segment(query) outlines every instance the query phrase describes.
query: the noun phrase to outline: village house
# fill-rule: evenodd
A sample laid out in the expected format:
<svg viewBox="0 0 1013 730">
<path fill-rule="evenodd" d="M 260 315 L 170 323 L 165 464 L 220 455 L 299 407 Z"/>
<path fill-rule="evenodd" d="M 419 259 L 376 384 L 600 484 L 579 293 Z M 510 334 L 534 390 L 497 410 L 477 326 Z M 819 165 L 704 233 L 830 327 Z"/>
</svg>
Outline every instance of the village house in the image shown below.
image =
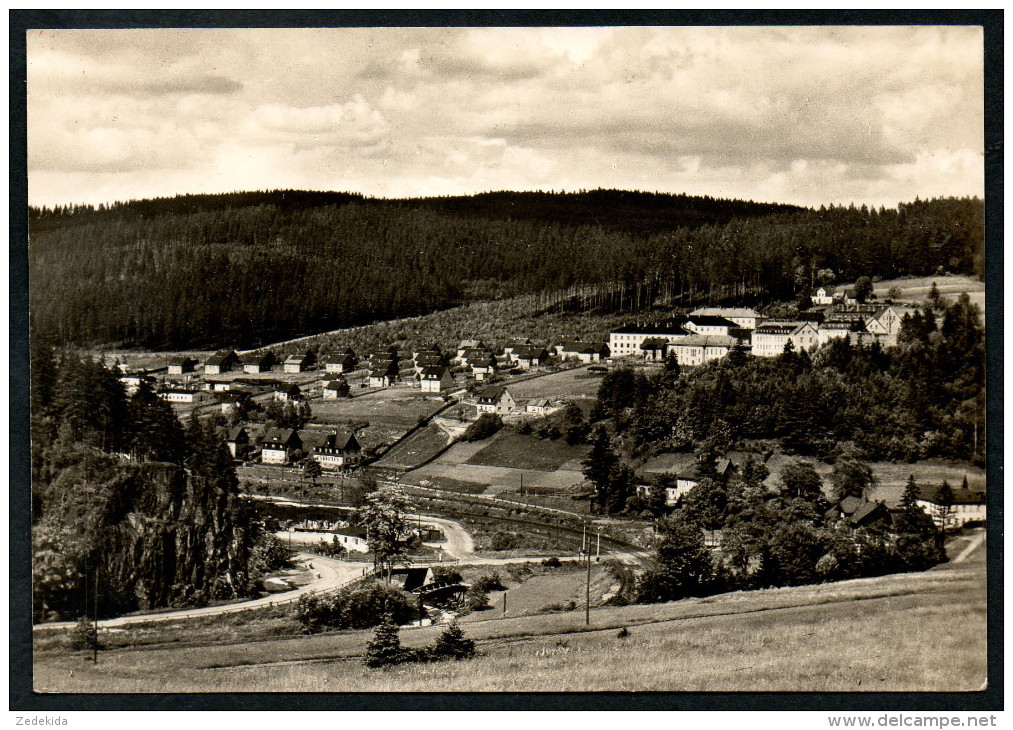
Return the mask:
<svg viewBox="0 0 1013 730">
<path fill-rule="evenodd" d="M 203 382 L 205 383 L 205 389 L 214 392 L 226 392 L 232 389 L 233 385 L 233 381 L 229 380 L 223 380 L 207 379 Z"/>
<path fill-rule="evenodd" d="M 664 361 L 667 357 L 669 352 L 670 344 L 665 338 L 646 338 L 640 346 L 645 361 L 658 362 Z"/>
<path fill-rule="evenodd" d="M 897 344 L 897 339 L 903 324 L 903 318 L 917 311 L 910 307 L 895 305 L 889 305 L 877 308 L 875 312 L 866 318 L 864 322 L 865 328 L 870 334 L 878 338 L 884 346 L 892 346 Z"/>
<path fill-rule="evenodd" d="M 239 357 L 234 350 L 221 350 L 209 357 L 205 363 L 204 370 L 205 375 L 218 375 L 229 372 L 240 365 Z"/>
<path fill-rule="evenodd" d="M 412 356 L 413 360 L 417 360 L 419 356 L 424 354 L 442 356 L 442 350 L 438 343 L 434 342 L 428 342 L 430 343 L 425 343 L 418 347 L 418 349 L 414 350 Z"/>
<path fill-rule="evenodd" d="M 370 549 L 367 540 L 367 533 L 366 529 L 358 527 L 342 527 L 334 530 L 333 533 L 340 545 L 350 552 L 368 553 Z"/>
<path fill-rule="evenodd" d="M 288 403 L 297 403 L 303 401 L 305 398 L 299 386 L 295 384 L 277 386 L 273 393 L 274 400 Z"/>
<path fill-rule="evenodd" d="M 810 298 L 813 304 L 813 305 L 822 306 L 830 305 L 834 303 L 834 288 L 829 286 L 820 286 Z"/>
<path fill-rule="evenodd" d="M 648 339 L 663 340 L 670 343 L 694 334 L 684 327 L 685 317 L 646 325 L 629 325 L 610 333 L 609 340 L 609 348 L 612 357 L 620 357 L 639 356 L 643 354 L 641 347 L 644 341 Z"/>
<path fill-rule="evenodd" d="M 973 491 L 960 488 L 952 488 L 953 500 L 948 509 L 942 508 L 937 499 L 938 486 L 922 485 L 919 489 L 917 503 L 927 515 L 931 517 L 937 526 L 944 526 L 948 528 L 961 527 L 969 523 L 978 523 L 985 524 L 987 520 L 986 505 L 987 501 L 985 492 Z M 945 525 L 942 517 L 945 510 Z"/>
<path fill-rule="evenodd" d="M 276 358 L 272 352 L 268 351 L 261 353 L 249 353 L 243 357 L 243 369 L 246 374 L 258 374 L 271 371 L 272 367 L 276 364 Z"/>
<path fill-rule="evenodd" d="M 196 360 L 187 356 L 178 356 L 169 359 L 167 363 L 167 371 L 168 375 L 181 375 L 194 372 L 197 364 Z"/>
<path fill-rule="evenodd" d="M 789 321 L 779 321 L 762 323 L 753 333 L 752 342 L 752 354 L 761 357 L 776 357 L 783 353 L 786 344 L 790 341 L 795 351 L 809 350 L 818 343 L 818 331 L 811 322 Z"/>
<path fill-rule="evenodd" d="M 333 471 L 353 466 L 358 462 L 361 455 L 361 447 L 352 431 L 348 430 L 342 430 L 329 433 L 321 445 L 315 445 L 312 449 L 312 456 L 320 465 L 322 469 Z"/>
<path fill-rule="evenodd" d="M 370 388 L 383 388 L 388 387 L 398 378 L 398 366 L 395 360 L 378 360 L 371 363 L 371 367 L 368 380 L 368 384 Z"/>
<path fill-rule="evenodd" d="M 251 443 L 248 433 L 245 428 L 240 425 L 229 430 L 226 436 L 226 443 L 234 459 L 243 459 L 249 451 Z"/>
<path fill-rule="evenodd" d="M 730 330 L 739 326 L 734 322 L 721 316 L 707 315 L 691 315 L 686 321 L 684 327 L 694 333 L 701 335 L 729 336 Z"/>
<path fill-rule="evenodd" d="M 154 383 L 154 379 L 142 373 L 138 373 L 120 376 L 118 379 L 124 386 L 126 395 L 131 396 L 137 392 L 142 382 L 147 382 L 149 385 Z"/>
<path fill-rule="evenodd" d="M 517 338 L 507 342 L 503 349 L 503 353 L 511 362 L 515 362 L 516 358 L 512 356 L 517 349 L 531 346 L 532 342 L 530 338 Z"/>
<path fill-rule="evenodd" d="M 540 398 L 527 402 L 525 409 L 526 413 L 545 416 L 551 409 L 551 401 L 546 398 Z"/>
<path fill-rule="evenodd" d="M 854 346 L 862 343 L 864 331 L 864 328 L 860 322 L 840 321 L 826 321 L 819 324 L 817 332 L 817 341 L 820 347 L 833 340 L 840 339 L 849 339 Z"/>
<path fill-rule="evenodd" d="M 652 487 L 662 475 L 669 475 L 672 479 L 670 485 L 666 487 L 666 506 L 674 506 L 678 500 L 699 483 L 699 463 L 695 455 L 690 453 L 670 453 L 648 459 L 637 472 L 641 482 L 637 487 L 637 494 L 643 497 L 647 497 Z"/>
<path fill-rule="evenodd" d="M 556 348 L 562 360 L 575 359 L 585 364 L 599 362 L 608 358 L 611 354 L 608 345 L 603 342 L 586 342 L 578 340 L 561 342 Z"/>
<path fill-rule="evenodd" d="M 488 379 L 495 374 L 497 366 L 497 358 L 491 353 L 488 353 L 474 358 L 469 358 L 468 365 L 471 367 L 472 373 L 476 380 L 481 381 Z"/>
<path fill-rule="evenodd" d="M 336 400 L 340 398 L 348 397 L 350 393 L 350 388 L 347 382 L 344 378 L 339 376 L 339 377 L 329 381 L 323 386 L 322 395 L 323 400 Z"/>
<path fill-rule="evenodd" d="M 549 354 L 545 347 L 534 345 L 517 345 L 508 355 L 509 360 L 517 367 L 526 370 L 543 365 L 549 358 Z"/>
<path fill-rule="evenodd" d="M 358 360 L 354 351 L 350 349 L 345 350 L 328 356 L 325 361 L 325 371 L 328 373 L 336 373 L 341 374 L 353 372 L 356 368 L 358 364 Z"/>
<path fill-rule="evenodd" d="M 171 403 L 200 404 L 211 400 L 212 396 L 207 391 L 195 389 L 175 388 L 168 388 L 159 392 L 159 396 Z"/>
<path fill-rule="evenodd" d="M 455 382 L 449 368 L 443 365 L 437 366 L 430 366 L 423 368 L 420 374 L 421 391 L 425 393 L 442 393 L 454 388 Z"/>
<path fill-rule="evenodd" d="M 476 350 L 483 351 L 487 349 L 483 342 L 480 340 L 463 340 L 458 346 L 455 359 L 460 361 L 464 359 L 465 353 L 470 350 Z"/>
<path fill-rule="evenodd" d="M 716 317 L 725 319 L 744 329 L 754 330 L 763 320 L 763 316 L 751 308 L 723 307 L 703 307 L 690 312 L 690 319 L 697 317 Z"/>
<path fill-rule="evenodd" d="M 827 521 L 844 521 L 855 527 L 863 527 L 879 522 L 884 522 L 890 519 L 889 511 L 883 502 L 871 501 L 853 496 L 847 496 L 837 504 L 830 507 L 824 516 Z"/>
<path fill-rule="evenodd" d="M 288 356 L 284 362 L 283 369 L 285 373 L 294 374 L 300 373 L 306 371 L 316 363 L 316 359 L 315 354 L 310 350 L 305 353 L 301 354 L 296 353 Z"/>
<path fill-rule="evenodd" d="M 276 429 L 270 429 L 265 433 L 261 443 L 261 462 L 265 464 L 283 465 L 294 459 L 302 451 L 303 445 L 298 432 L 292 429 Z"/>
<path fill-rule="evenodd" d="M 516 402 L 512 395 L 506 387 L 502 386 L 485 387 L 477 393 L 477 409 L 479 414 L 486 413 L 493 413 L 501 415 L 512 414 L 516 409 Z"/>
<path fill-rule="evenodd" d="M 726 356 L 740 343 L 737 339 L 728 336 L 712 335 L 694 335 L 677 341 L 669 346 L 669 351 L 674 353 L 679 364 L 689 366 L 702 365 Z"/>
</svg>

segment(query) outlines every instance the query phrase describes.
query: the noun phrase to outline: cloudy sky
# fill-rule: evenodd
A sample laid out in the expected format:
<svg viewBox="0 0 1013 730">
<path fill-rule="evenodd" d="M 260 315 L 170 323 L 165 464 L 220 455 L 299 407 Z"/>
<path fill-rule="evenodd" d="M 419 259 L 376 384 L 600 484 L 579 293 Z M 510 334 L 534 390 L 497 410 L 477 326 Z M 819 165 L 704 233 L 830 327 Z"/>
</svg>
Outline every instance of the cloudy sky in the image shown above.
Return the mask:
<svg viewBox="0 0 1013 730">
<path fill-rule="evenodd" d="M 383 197 L 474 193 L 489 190 L 572 190 L 601 187 L 688 193 L 813 205 L 850 202 L 892 206 L 918 196 L 983 195 L 983 72 L 981 29 L 964 27 L 377 29 L 29 31 L 28 37 L 28 194 L 31 204 L 92 203 L 192 192 L 285 188 L 345 190 Z"/>
</svg>

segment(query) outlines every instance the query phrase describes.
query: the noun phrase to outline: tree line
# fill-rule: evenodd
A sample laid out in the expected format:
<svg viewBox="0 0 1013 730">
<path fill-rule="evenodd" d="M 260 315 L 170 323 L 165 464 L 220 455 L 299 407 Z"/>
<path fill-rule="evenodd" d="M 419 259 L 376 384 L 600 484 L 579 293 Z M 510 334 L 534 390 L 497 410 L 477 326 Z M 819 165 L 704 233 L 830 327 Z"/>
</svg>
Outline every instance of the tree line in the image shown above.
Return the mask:
<svg viewBox="0 0 1013 730">
<path fill-rule="evenodd" d="M 191 606 L 255 593 L 260 576 L 287 561 L 286 553 L 276 549 L 252 505 L 241 497 L 231 455 L 219 432 L 195 418 L 183 427 L 168 404 L 144 384 L 128 398 L 115 371 L 96 361 L 35 339 L 31 351 L 32 382 L 31 447 L 32 485 L 33 603 L 36 620 L 83 615 L 107 615 L 166 606 Z"/>
<path fill-rule="evenodd" d="M 696 197 L 605 191 L 574 193 L 490 193 L 482 196 L 409 200 L 372 200 L 349 194 L 278 191 L 126 202 L 97 209 L 86 206 L 30 210 L 30 302 L 33 331 L 50 334 L 59 343 L 173 349 L 230 346 L 250 347 L 299 335 L 432 312 L 464 303 L 536 293 L 555 305 L 585 311 L 639 311 L 656 303 L 737 302 L 792 298 L 829 267 L 844 281 L 860 275 L 932 274 L 940 268 L 979 276 L 983 270 L 983 202 L 973 198 L 918 201 L 891 210 L 843 207 L 816 210 Z"/>
</svg>

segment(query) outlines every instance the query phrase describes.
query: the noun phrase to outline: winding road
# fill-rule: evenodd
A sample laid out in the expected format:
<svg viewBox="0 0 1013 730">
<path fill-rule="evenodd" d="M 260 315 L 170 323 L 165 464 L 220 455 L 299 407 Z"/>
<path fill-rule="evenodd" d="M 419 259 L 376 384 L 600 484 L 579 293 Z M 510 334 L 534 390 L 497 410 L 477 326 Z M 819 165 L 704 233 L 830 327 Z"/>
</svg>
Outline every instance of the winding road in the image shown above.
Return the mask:
<svg viewBox="0 0 1013 730">
<path fill-rule="evenodd" d="M 317 577 L 309 583 L 296 589 L 279 594 L 237 603 L 174 611 L 126 616 L 98 621 L 99 628 L 116 628 L 134 624 L 156 622 L 221 615 L 295 602 L 305 595 L 331 591 L 341 587 L 362 576 L 364 570 L 372 570 L 372 563 L 358 562 L 346 562 L 300 552 L 294 557 L 295 562 L 311 566 Z M 74 626 L 75 622 L 53 622 L 34 625 L 32 630 L 64 629 Z"/>
</svg>

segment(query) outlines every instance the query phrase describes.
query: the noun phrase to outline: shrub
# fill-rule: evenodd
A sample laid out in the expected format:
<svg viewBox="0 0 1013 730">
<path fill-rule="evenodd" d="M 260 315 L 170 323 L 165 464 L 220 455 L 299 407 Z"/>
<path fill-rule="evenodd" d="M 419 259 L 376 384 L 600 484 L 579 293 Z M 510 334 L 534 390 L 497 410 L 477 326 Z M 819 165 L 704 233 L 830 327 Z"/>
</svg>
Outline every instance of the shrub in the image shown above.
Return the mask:
<svg viewBox="0 0 1013 730">
<path fill-rule="evenodd" d="M 473 585 L 485 592 L 501 590 L 506 590 L 501 580 L 499 573 L 494 571 L 491 575 L 482 576 L 475 580 Z"/>
<path fill-rule="evenodd" d="M 528 435 L 532 433 L 533 429 L 530 422 L 524 421 L 519 425 L 517 429 L 517 433 L 524 435 Z"/>
<path fill-rule="evenodd" d="M 391 614 L 387 614 L 376 628 L 372 638 L 368 641 L 363 663 L 370 668 L 377 668 L 402 663 L 411 657 L 400 645 L 399 629 Z"/>
<path fill-rule="evenodd" d="M 458 583 L 462 582 L 463 579 L 461 574 L 456 570 L 452 568 L 441 566 L 433 567 L 433 581 L 436 582 L 448 581 Z"/>
<path fill-rule="evenodd" d="M 511 532 L 503 531 L 498 531 L 492 536 L 491 543 L 491 549 L 495 551 L 506 550 L 516 547 L 520 544 L 521 540 L 519 536 Z"/>
<path fill-rule="evenodd" d="M 839 562 L 835 556 L 831 553 L 827 553 L 818 560 L 815 567 L 816 573 L 824 580 L 833 580 L 837 575 L 839 571 Z"/>
<path fill-rule="evenodd" d="M 456 619 L 453 619 L 436 641 L 429 654 L 433 659 L 448 659 L 459 660 L 473 657 L 475 653 L 475 642 L 465 636 Z"/>
<path fill-rule="evenodd" d="M 365 587 L 332 594 L 303 596 L 297 605 L 296 617 L 303 625 L 306 632 L 311 633 L 329 629 L 356 629 L 377 626 L 388 614 L 399 624 L 413 620 L 417 614 L 414 599 L 401 591 L 377 582 Z"/>
<path fill-rule="evenodd" d="M 488 598 L 487 592 L 481 588 L 477 584 L 473 584 L 469 589 L 466 597 L 467 607 L 472 610 L 484 610 L 491 607 Z"/>
<path fill-rule="evenodd" d="M 69 647 L 73 650 L 92 650 L 100 648 L 97 631 L 93 621 L 85 616 L 79 619 L 70 633 L 69 642 Z"/>
<path fill-rule="evenodd" d="M 630 633 L 627 627 L 622 627 L 617 634 L 617 638 L 627 638 L 630 634 Z"/>
<path fill-rule="evenodd" d="M 562 564 L 558 557 L 553 556 L 542 561 L 542 565 L 546 567 L 554 568 L 561 567 Z"/>
<path fill-rule="evenodd" d="M 503 425 L 502 419 L 498 414 L 484 413 L 467 428 L 463 436 L 464 440 L 470 442 L 481 440 L 489 437 L 493 435 L 501 429 Z"/>
</svg>

